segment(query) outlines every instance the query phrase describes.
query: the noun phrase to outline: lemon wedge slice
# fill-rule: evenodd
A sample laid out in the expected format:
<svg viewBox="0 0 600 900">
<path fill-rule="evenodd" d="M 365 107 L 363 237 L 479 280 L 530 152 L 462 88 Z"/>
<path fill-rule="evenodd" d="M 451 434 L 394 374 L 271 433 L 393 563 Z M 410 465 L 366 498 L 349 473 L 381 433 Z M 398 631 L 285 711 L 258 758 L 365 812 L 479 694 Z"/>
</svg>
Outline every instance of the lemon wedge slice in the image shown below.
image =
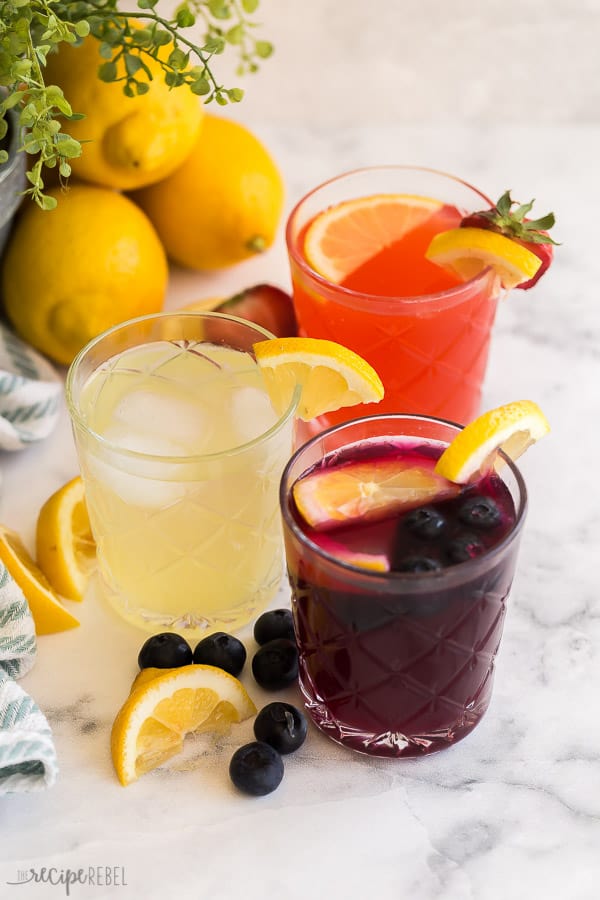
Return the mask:
<svg viewBox="0 0 600 900">
<path fill-rule="evenodd" d="M 298 510 L 307 523 L 316 530 L 324 531 L 357 521 L 371 521 L 413 508 L 424 503 L 447 498 L 456 495 L 459 491 L 458 486 L 441 477 L 428 468 L 417 466 L 413 462 L 400 459 L 353 462 L 316 471 L 295 482 L 292 490 L 294 501 Z"/>
<path fill-rule="evenodd" d="M 491 410 L 481 415 L 459 432 L 437 461 L 434 471 L 439 475 L 458 484 L 468 483 L 490 469 L 498 450 L 502 450 L 512 460 L 516 460 L 527 448 L 547 434 L 550 430 L 549 423 L 538 405 L 532 401 L 526 400 L 509 403 Z"/>
<path fill-rule="evenodd" d="M 221 732 L 228 730 L 232 724 L 243 721 L 257 712 L 255 705 L 238 679 L 218 668 L 205 665 L 188 665 L 176 669 L 162 670 L 161 675 L 153 673 L 136 679 L 129 696 L 115 718 L 111 735 L 111 750 L 114 767 L 121 785 L 128 785 L 147 772 L 157 767 L 181 751 L 186 734 L 212 731 Z"/>
<path fill-rule="evenodd" d="M 440 201 L 425 197 L 397 194 L 381 194 L 350 200 L 331 207 L 317 216 L 309 226 L 304 241 L 304 254 L 310 266 L 319 274 L 336 284 L 340 283 L 350 274 L 385 248 L 422 224 L 443 206 Z"/>
<path fill-rule="evenodd" d="M 36 553 L 37 563 L 56 592 L 67 599 L 80 601 L 83 597 L 88 581 L 96 563 L 96 547 L 92 534 L 85 500 L 83 482 L 79 476 L 66 483 L 48 499 L 39 511 L 36 533 Z"/>
<path fill-rule="evenodd" d="M 63 631 L 77 627 L 80 623 L 63 605 L 41 570 L 33 560 L 19 536 L 10 529 L 0 526 L 0 559 L 21 589 L 28 603 L 34 622 L 36 634 L 43 635 Z"/>
<path fill-rule="evenodd" d="M 503 288 L 509 290 L 531 279 L 537 272 L 541 264 L 539 257 L 516 241 L 490 230 L 466 227 L 451 229 L 437 234 L 432 240 L 425 254 L 427 259 L 454 272 L 463 279 L 467 280 L 474 277 L 488 267 L 492 267 L 499 277 Z"/>
<path fill-rule="evenodd" d="M 362 403 L 376 403 L 384 397 L 383 384 L 374 369 L 359 355 L 335 342 L 321 339 L 297 337 L 266 340 L 253 345 L 257 363 L 261 369 L 270 398 L 276 410 L 281 414 L 289 407 L 297 386 L 301 389 L 296 416 L 305 421 L 328 412 Z"/>
</svg>

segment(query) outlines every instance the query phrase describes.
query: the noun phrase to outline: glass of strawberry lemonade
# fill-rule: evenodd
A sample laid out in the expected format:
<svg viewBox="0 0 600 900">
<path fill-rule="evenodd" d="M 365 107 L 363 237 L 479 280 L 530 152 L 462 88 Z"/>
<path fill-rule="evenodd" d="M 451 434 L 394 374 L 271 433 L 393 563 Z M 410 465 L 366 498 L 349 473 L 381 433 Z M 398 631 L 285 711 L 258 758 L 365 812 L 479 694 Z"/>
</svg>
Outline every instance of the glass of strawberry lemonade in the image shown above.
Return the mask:
<svg viewBox="0 0 600 900">
<path fill-rule="evenodd" d="M 478 413 L 500 283 L 491 267 L 466 280 L 427 259 L 425 253 L 434 235 L 458 227 L 464 215 L 491 204 L 484 194 L 460 179 L 429 169 L 400 166 L 387 166 L 354 171 L 331 180 L 305 195 L 292 212 L 287 223 L 287 243 L 292 276 L 294 304 L 301 335 L 336 340 L 363 356 L 379 372 L 386 390 L 380 409 L 384 412 L 404 412 L 438 416 L 465 424 Z M 357 408 L 326 415 L 319 422 L 324 427 L 368 412 Z"/>
<path fill-rule="evenodd" d="M 453 423 L 426 416 L 390 414 L 367 417 L 332 427 L 309 440 L 292 457 L 283 474 L 280 493 L 288 571 L 299 652 L 300 684 L 310 716 L 324 733 L 346 747 L 375 756 L 414 757 L 448 747 L 472 732 L 490 704 L 494 671 L 527 505 L 525 485 L 517 467 L 499 450 L 493 467 L 461 484 L 439 475 L 444 451 L 463 430 Z M 527 432 L 521 422 L 510 427 L 519 440 Z M 507 413 L 521 416 L 527 405 L 513 404 Z"/>
</svg>

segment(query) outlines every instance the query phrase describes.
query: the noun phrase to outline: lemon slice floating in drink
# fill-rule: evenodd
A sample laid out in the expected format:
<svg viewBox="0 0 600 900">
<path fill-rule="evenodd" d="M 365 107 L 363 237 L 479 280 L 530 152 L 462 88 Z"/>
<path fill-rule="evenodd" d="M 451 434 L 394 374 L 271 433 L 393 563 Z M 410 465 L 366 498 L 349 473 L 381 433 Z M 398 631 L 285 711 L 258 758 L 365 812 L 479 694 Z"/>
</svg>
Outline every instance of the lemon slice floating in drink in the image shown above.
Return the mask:
<svg viewBox="0 0 600 900">
<path fill-rule="evenodd" d="M 227 731 L 232 724 L 243 721 L 257 712 L 255 705 L 238 679 L 220 669 L 205 665 L 188 665 L 176 669 L 154 670 L 158 674 L 136 679 L 129 696 L 115 718 L 111 735 L 111 750 L 113 763 L 120 782 L 126 786 L 145 773 L 154 769 L 181 751 L 185 736 L 190 733 Z"/>
<path fill-rule="evenodd" d="M 341 203 L 326 210 L 316 217 L 307 230 L 304 243 L 304 252 L 309 265 L 319 274 L 338 285 L 350 274 L 386 247 L 402 238 L 409 232 L 421 225 L 442 208 L 442 202 L 431 198 L 397 194 L 382 194 L 359 198 Z"/>
<path fill-rule="evenodd" d="M 38 564 L 55 591 L 67 599 L 81 601 L 96 560 L 96 547 L 92 534 L 85 501 L 83 482 L 79 476 L 67 483 L 50 497 L 42 507 L 38 516 L 36 535 L 36 555 Z"/>
<path fill-rule="evenodd" d="M 486 412 L 458 433 L 439 458 L 434 468 L 421 467 L 400 457 L 343 463 L 316 470 L 295 482 L 292 491 L 297 511 L 316 533 L 359 522 L 383 519 L 424 504 L 430 504 L 448 499 L 460 493 L 461 486 L 487 474 L 493 467 L 498 451 L 503 450 L 512 460 L 516 459 L 532 444 L 549 432 L 549 425 L 540 408 L 531 401 L 517 401 Z M 377 568 L 367 556 L 363 563 L 358 553 L 351 563 L 360 567 Z"/>
<path fill-rule="evenodd" d="M 527 448 L 547 434 L 550 430 L 549 423 L 538 405 L 531 400 L 513 402 L 496 408 L 484 413 L 464 428 L 454 439 L 438 460 L 435 469 L 437 474 L 458 484 L 468 483 L 491 469 L 498 451 L 501 450 L 513 461 L 523 454 Z"/>
<path fill-rule="evenodd" d="M 325 530 L 357 521 L 375 520 L 432 501 L 452 496 L 460 492 L 458 487 L 432 471 L 401 459 L 355 462 L 318 470 L 313 474 L 296 482 L 293 489 L 293 497 L 299 511 L 307 523 L 316 530 Z"/>
<path fill-rule="evenodd" d="M 280 414 L 289 407 L 298 385 L 301 391 L 296 414 L 300 419 L 307 421 L 323 414 L 362 403 L 376 403 L 384 397 L 384 387 L 375 370 L 359 355 L 335 342 L 321 339 L 297 337 L 266 340 L 253 345 L 257 362 L 265 379 L 266 387 L 274 407 Z"/>
<path fill-rule="evenodd" d="M 541 265 L 541 259 L 521 244 L 499 233 L 486 229 L 464 227 L 447 230 L 436 235 L 432 240 L 425 254 L 427 259 L 454 272 L 460 277 L 465 280 L 475 277 L 487 267 L 493 268 L 498 275 L 503 287 L 508 290 L 528 281 L 534 277 Z"/>
</svg>

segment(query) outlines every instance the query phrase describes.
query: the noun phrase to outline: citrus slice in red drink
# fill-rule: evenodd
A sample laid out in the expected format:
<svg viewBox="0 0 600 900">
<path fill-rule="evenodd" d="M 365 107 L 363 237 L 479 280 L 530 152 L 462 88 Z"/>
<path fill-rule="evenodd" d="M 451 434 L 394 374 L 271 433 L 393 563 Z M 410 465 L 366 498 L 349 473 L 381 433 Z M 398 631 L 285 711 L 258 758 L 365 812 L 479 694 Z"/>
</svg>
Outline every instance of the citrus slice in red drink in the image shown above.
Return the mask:
<svg viewBox="0 0 600 900">
<path fill-rule="evenodd" d="M 493 268 L 499 277 L 503 287 L 508 290 L 528 281 L 534 277 L 541 265 L 541 258 L 521 244 L 497 232 L 479 228 L 461 227 L 438 233 L 432 240 L 426 252 L 426 258 L 435 263 L 454 272 L 464 280 L 471 279 L 488 267 Z"/>
<path fill-rule="evenodd" d="M 491 470 L 498 451 L 502 450 L 510 459 L 515 460 L 530 446 L 550 431 L 549 423 L 538 405 L 532 401 L 525 400 L 510 403 L 485 412 L 459 432 L 437 461 L 435 468 L 437 474 L 458 484 L 464 484 L 474 480 Z"/>
<path fill-rule="evenodd" d="M 308 227 L 304 241 L 304 254 L 310 266 L 319 274 L 338 285 L 349 275 L 388 246 L 401 239 L 412 230 L 422 225 L 444 205 L 440 201 L 425 197 L 397 194 L 382 194 L 350 200 L 329 208 L 317 216 Z"/>
<path fill-rule="evenodd" d="M 430 469 L 399 458 L 351 462 L 318 470 L 298 480 L 293 486 L 293 497 L 298 511 L 309 525 L 316 530 L 327 530 L 355 522 L 380 519 L 417 506 L 456 495 L 461 489 Z"/>
</svg>

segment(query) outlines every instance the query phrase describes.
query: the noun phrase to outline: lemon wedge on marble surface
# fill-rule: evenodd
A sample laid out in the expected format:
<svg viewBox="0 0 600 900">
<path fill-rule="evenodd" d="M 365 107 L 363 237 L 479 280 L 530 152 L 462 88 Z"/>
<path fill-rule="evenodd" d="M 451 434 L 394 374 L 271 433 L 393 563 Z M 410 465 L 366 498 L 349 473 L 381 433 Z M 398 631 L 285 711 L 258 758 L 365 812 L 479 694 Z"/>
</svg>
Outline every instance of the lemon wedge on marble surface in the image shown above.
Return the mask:
<svg viewBox="0 0 600 900">
<path fill-rule="evenodd" d="M 43 635 L 63 631 L 77 627 L 81 623 L 64 606 L 41 570 L 30 555 L 18 534 L 4 526 L 0 526 L 0 559 L 21 589 L 28 603 L 34 622 L 36 635 Z"/>
<path fill-rule="evenodd" d="M 79 476 L 68 482 L 46 501 L 39 512 L 36 533 L 36 553 L 37 563 L 56 592 L 67 599 L 81 601 L 91 574 L 95 567 L 96 557 L 96 546 L 92 534 L 85 500 L 83 482 Z"/>
<path fill-rule="evenodd" d="M 190 733 L 227 731 L 233 724 L 243 721 L 256 713 L 256 707 L 243 686 L 236 678 L 222 670 L 211 666 L 195 664 L 167 670 L 155 670 L 144 675 L 144 669 L 134 683 L 130 694 L 115 718 L 111 735 L 111 754 L 117 776 L 122 785 L 127 786 L 144 774 L 158 767 L 182 750 L 184 737 Z"/>
</svg>

